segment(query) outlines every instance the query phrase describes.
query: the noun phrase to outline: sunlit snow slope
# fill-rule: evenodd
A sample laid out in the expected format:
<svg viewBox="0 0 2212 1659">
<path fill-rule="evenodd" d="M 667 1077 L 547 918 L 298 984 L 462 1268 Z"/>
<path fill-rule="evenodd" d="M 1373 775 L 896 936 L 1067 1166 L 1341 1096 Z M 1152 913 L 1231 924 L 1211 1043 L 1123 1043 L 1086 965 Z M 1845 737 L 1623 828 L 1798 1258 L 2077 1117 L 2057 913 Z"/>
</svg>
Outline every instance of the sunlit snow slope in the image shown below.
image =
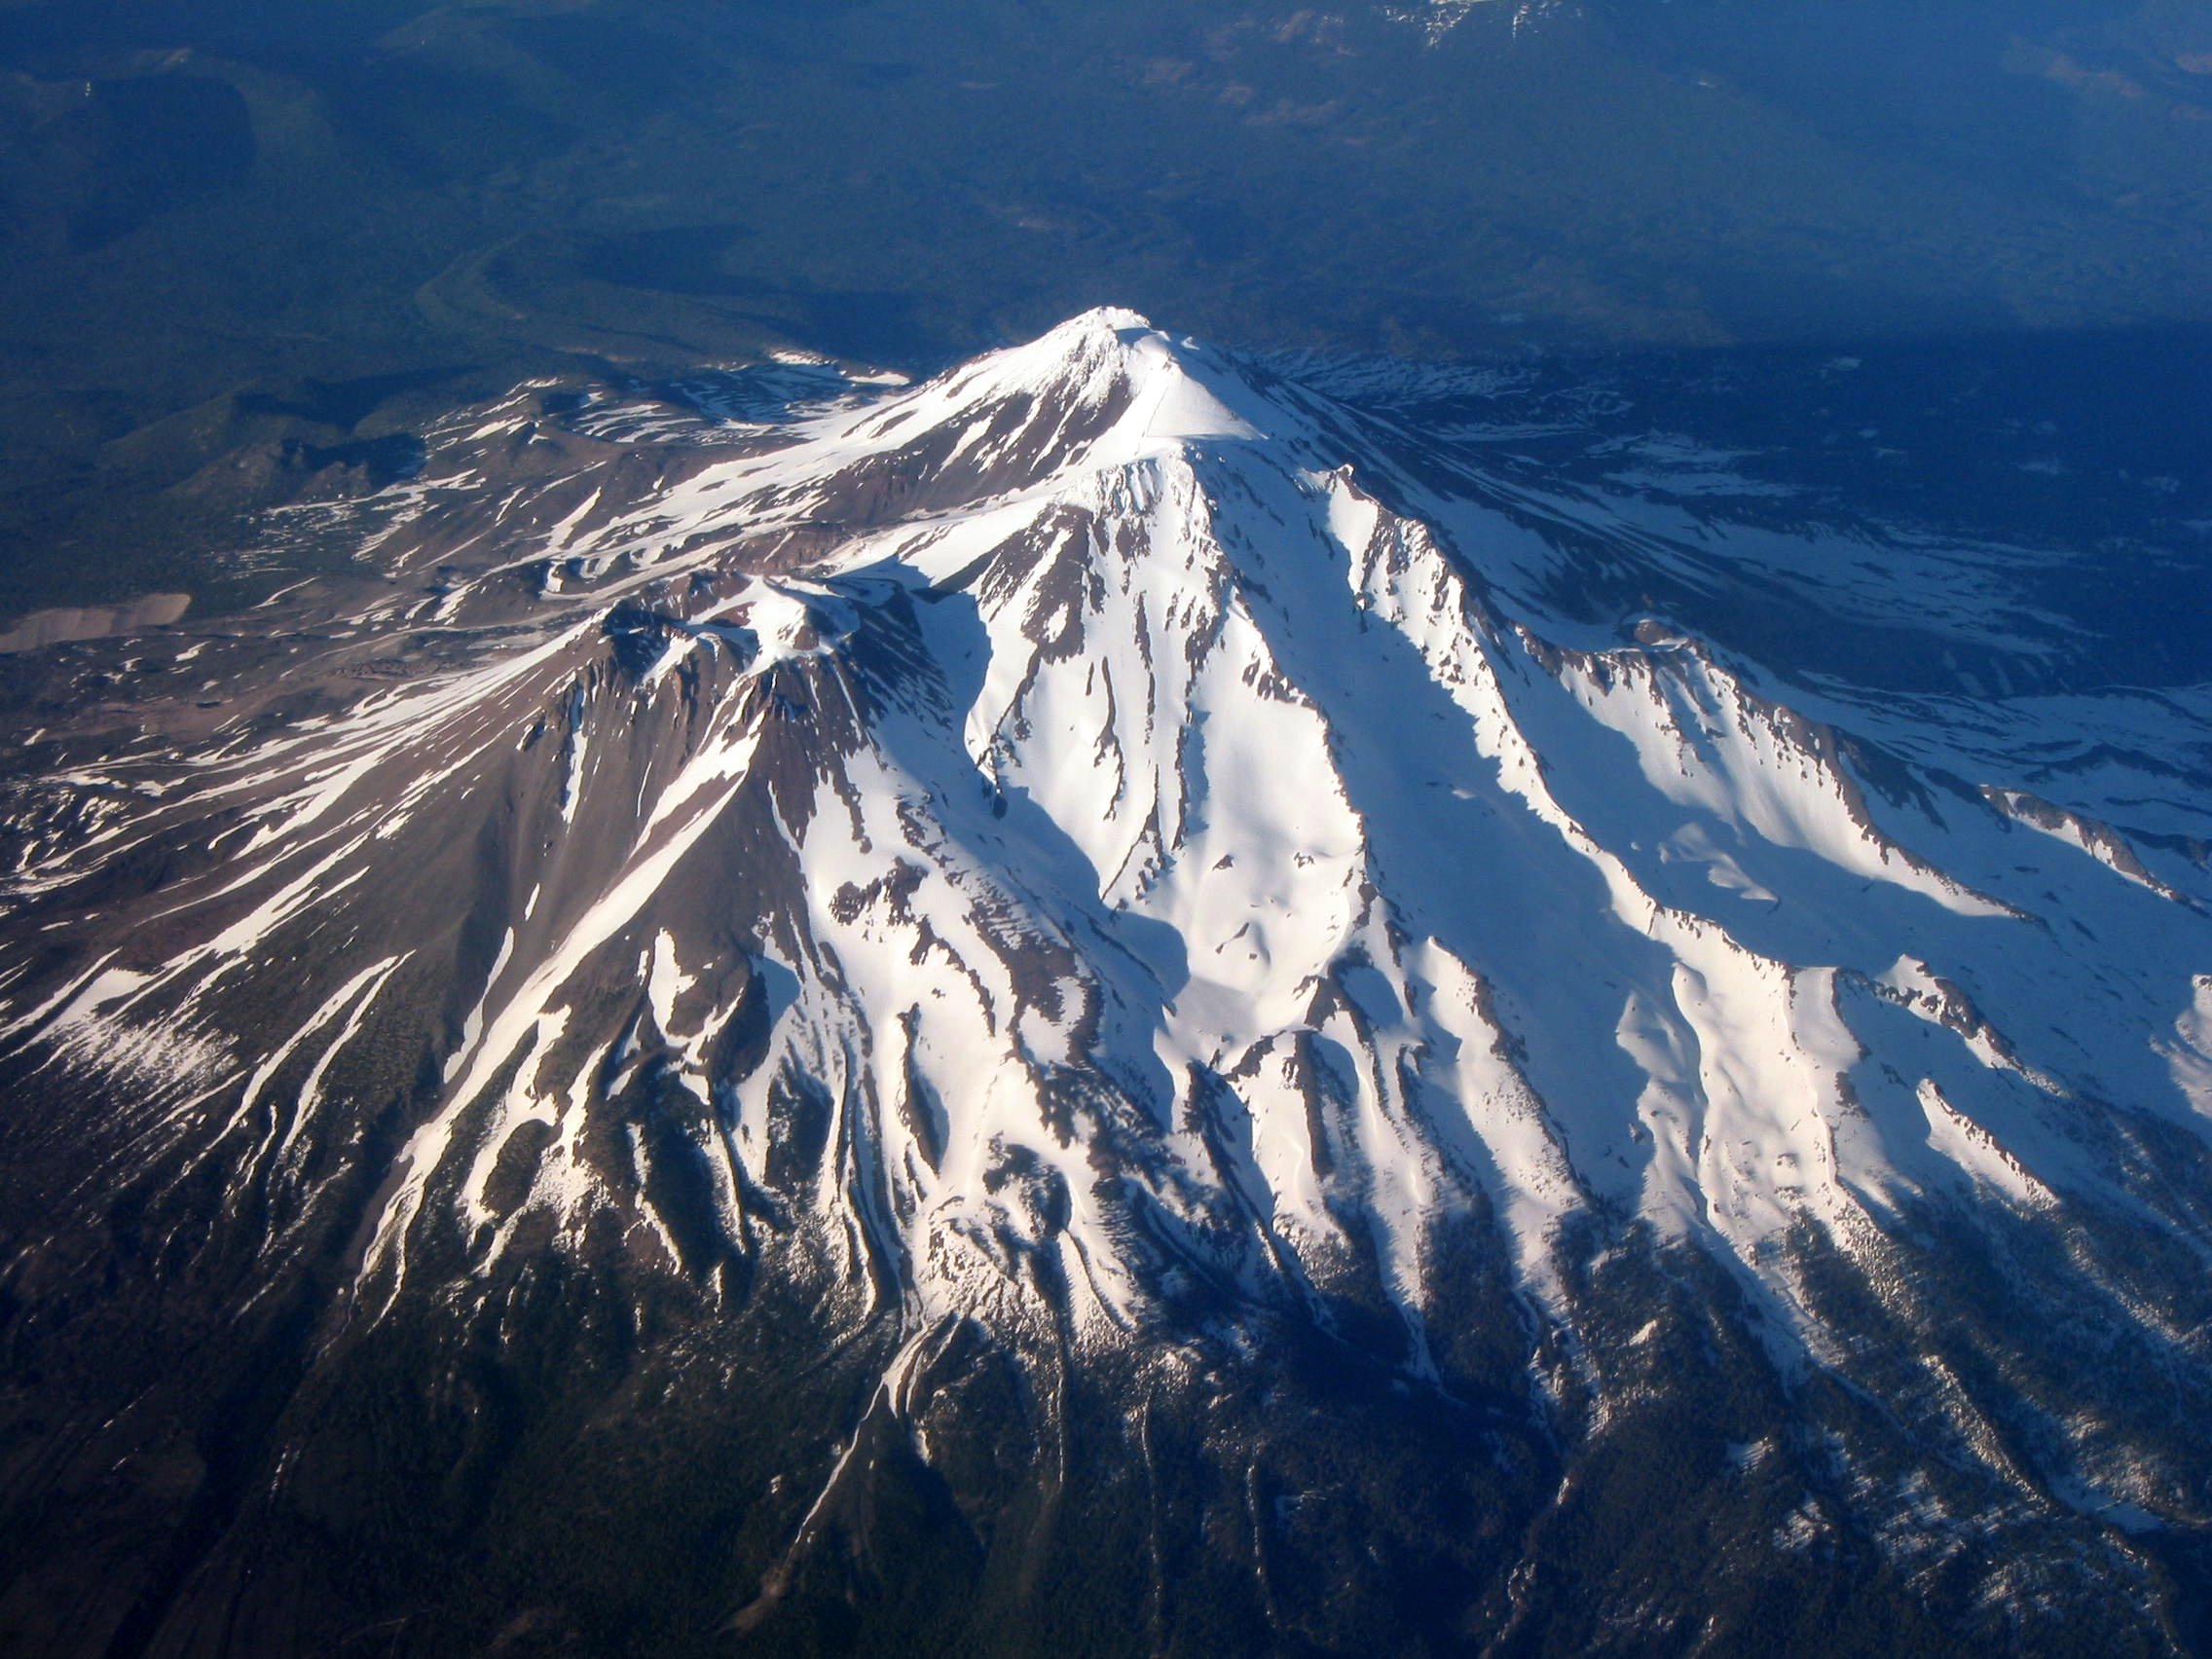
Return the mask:
<svg viewBox="0 0 2212 1659">
<path fill-rule="evenodd" d="M 2212 940 L 2206 702 L 2175 693 L 1900 698 L 1764 674 L 1652 613 L 1598 628 L 1552 603 L 1574 556 L 1545 533 L 1563 509 L 1494 490 L 1456 453 L 1113 311 L 910 388 L 864 388 L 778 426 L 682 435 L 541 423 L 531 396 L 437 437 L 429 471 L 359 517 L 363 579 L 320 584 L 214 641 L 140 643 L 133 671 L 166 686 L 42 733 L 48 776 L 17 798 L 0 959 L 0 1031 L 18 1055 L 116 1087 L 105 1158 L 221 1180 L 279 1252 L 351 1157 L 369 1108 L 411 1102 L 351 1272 L 357 1317 L 614 1225 L 633 1257 L 726 1289 L 780 1260 L 861 1308 L 895 1307 L 918 1345 L 954 1315 L 1112 1346 L 1198 1305 L 1332 1308 L 1354 1289 L 1396 1310 L 1395 1365 L 1429 1375 L 1446 1231 L 1494 1229 L 1535 1319 L 1567 1319 L 1557 1240 L 1578 1218 L 1701 1248 L 1740 1281 L 1778 1354 L 1839 1363 L 1851 1340 L 1802 1291 L 1807 1239 L 1860 1261 L 1909 1318 L 1910 1290 L 1880 1267 L 1934 1217 L 2108 1218 L 2074 1236 L 2070 1289 L 2157 1343 L 2201 1344 L 2116 1242 L 2151 1236 L 2199 1272 L 2212 1233 L 2198 1161 L 2212 1111 Z M 2004 627 L 1975 591 L 1995 571 L 1928 590 L 1929 625 L 1985 645 Z M 1617 557 L 1706 557 L 1623 517 L 1597 525 Z M 2106 1466 L 2134 1505 L 2185 1514 L 2200 1499 Z"/>
</svg>

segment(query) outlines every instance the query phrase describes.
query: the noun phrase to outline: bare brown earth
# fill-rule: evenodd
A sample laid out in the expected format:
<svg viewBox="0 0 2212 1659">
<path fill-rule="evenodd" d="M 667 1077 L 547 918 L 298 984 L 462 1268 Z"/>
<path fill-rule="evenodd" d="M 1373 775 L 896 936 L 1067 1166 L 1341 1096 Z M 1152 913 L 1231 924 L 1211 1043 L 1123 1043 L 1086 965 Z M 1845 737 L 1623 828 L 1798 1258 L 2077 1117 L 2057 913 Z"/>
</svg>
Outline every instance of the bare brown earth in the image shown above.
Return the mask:
<svg viewBox="0 0 2212 1659">
<path fill-rule="evenodd" d="M 21 651 L 75 641 L 104 638 L 151 627 L 168 626 L 183 618 L 192 604 L 191 596 L 183 593 L 152 593 L 113 606 L 40 609 L 21 616 L 0 636 L 0 653 Z"/>
</svg>

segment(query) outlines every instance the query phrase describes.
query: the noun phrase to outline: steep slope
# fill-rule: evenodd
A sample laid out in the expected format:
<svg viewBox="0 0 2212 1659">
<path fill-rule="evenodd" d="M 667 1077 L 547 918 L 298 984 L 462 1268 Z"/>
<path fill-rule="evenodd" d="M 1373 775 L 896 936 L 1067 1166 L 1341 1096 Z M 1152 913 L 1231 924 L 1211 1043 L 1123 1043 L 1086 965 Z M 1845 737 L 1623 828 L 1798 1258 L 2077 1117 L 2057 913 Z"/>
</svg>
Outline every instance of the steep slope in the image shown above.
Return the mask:
<svg viewBox="0 0 2212 1659">
<path fill-rule="evenodd" d="M 1136 1524 L 1109 1470 L 1157 1467 L 1148 1400 L 1173 1420 L 1262 1378 L 1196 1460 L 1225 1470 L 1300 1439 L 1266 1378 L 1351 1375 L 1361 1436 L 1442 1410 L 1438 1456 L 1493 1464 L 1442 1525 L 1484 1538 L 1430 1640 L 1512 1647 L 1573 1608 L 1630 1646 L 1687 1638 L 1717 1603 L 1710 1567 L 1576 1558 L 1576 1505 L 1664 1467 L 1651 1424 L 1700 1417 L 1718 1438 L 1713 1507 L 1762 1583 L 1825 1575 L 1947 1618 L 1953 1639 L 2032 1642 L 2117 1616 L 2152 1649 L 2176 1641 L 2169 1543 L 2205 1526 L 2212 951 L 2202 695 L 2052 696 L 2031 707 L 1914 703 L 1772 677 L 1650 613 L 1602 628 L 1556 603 L 1590 544 L 1662 568 L 1686 542 L 1530 500 L 1441 442 L 1107 312 L 912 389 L 848 387 L 786 422 L 678 433 L 615 414 L 550 422 L 535 391 L 438 436 L 425 476 L 318 529 L 359 542 L 362 579 L 314 585 L 221 640 L 136 643 L 109 700 L 37 734 L 12 797 L 0 1012 L 9 1092 L 9 1290 L 25 1345 L 78 1341 L 40 1320 L 128 1233 L 168 1309 L 306 1297 L 286 1440 L 330 1438 L 300 1399 L 392 1365 L 397 1330 L 446 1355 L 540 1342 L 518 1310 L 552 1269 L 612 1299 L 645 1393 L 680 1421 L 706 1396 L 685 1368 L 772 1305 L 808 1333 L 756 1385 L 826 1363 L 845 1391 L 828 1466 L 794 1445 L 741 1557 L 759 1587 L 736 1628 L 762 1641 L 825 1617 L 805 1587 L 837 1561 L 834 1603 L 896 1605 L 921 1546 L 896 1542 L 897 1488 L 949 1504 L 1009 1607 L 1031 1604 L 1095 1510 Z M 1386 1585 L 1324 1564 L 1302 1612 L 1269 1553 L 1310 1547 L 1298 1492 L 1240 1493 L 1267 1641 L 1343 1648 Z M 1185 1641 L 1155 1518 L 1151 1564 L 1123 1601 L 1134 1646 Z M 184 1578 L 145 1590 L 115 1641 L 178 1644 Z M 1353 1459 L 1371 1515 L 1420 1508 L 1373 1448 Z M 959 1470 L 1046 1452 L 1012 1490 Z M 2001 651 L 2000 631 L 1964 607 L 1956 630 Z"/>
</svg>

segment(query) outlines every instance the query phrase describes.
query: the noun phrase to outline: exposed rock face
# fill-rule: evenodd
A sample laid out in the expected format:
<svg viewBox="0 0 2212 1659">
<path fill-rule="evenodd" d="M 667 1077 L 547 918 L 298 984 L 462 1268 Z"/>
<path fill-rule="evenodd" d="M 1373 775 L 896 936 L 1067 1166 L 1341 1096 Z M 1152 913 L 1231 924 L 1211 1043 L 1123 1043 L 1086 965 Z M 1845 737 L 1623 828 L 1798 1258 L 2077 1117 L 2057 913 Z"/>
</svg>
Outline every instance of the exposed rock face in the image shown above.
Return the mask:
<svg viewBox="0 0 2212 1659">
<path fill-rule="evenodd" d="M 13 796 L 0 991 L 12 1340 L 57 1368 L 103 1364 L 125 1309 L 172 1364 L 235 1320 L 270 1351 L 262 1382 L 149 1379 L 169 1426 L 101 1427 L 139 1473 L 102 1526 L 179 1477 L 200 1494 L 81 1647 L 23 1611 L 108 1547 L 45 1522 L 9 1605 L 58 1651 L 304 1651 L 348 1619 L 414 1618 L 421 1647 L 608 1645 L 604 1591 L 513 1561 L 579 1538 L 534 1505 L 651 1509 L 687 1455 L 732 1483 L 697 1514 L 715 1558 L 675 1568 L 649 1627 L 662 1646 L 923 1631 L 1027 1651 L 1055 1584 L 1085 1583 L 1133 1649 L 1533 1645 L 1754 1646 L 1807 1591 L 1844 1599 L 1882 1639 L 2028 1643 L 2116 1617 L 2155 1651 L 2193 1614 L 2167 1582 L 2206 1515 L 2212 971 L 2202 706 L 2079 698 L 1975 713 L 1781 680 L 1649 615 L 1596 630 L 1552 601 L 1590 554 L 1539 504 L 1491 489 L 1460 453 L 1111 312 L 909 389 L 855 388 L 788 424 L 676 435 L 601 411 L 543 432 L 527 399 L 435 436 L 426 472 L 323 527 L 361 537 L 364 582 L 310 590 L 216 642 L 160 644 L 190 691 L 150 684 L 48 732 Z M 343 1584 L 302 1539 L 364 1539 L 428 1493 L 435 1537 Z M 162 1447 L 219 1409 L 245 1424 L 187 1477 L 161 1474 Z M 480 1604 L 450 1588 L 450 1548 L 506 1563 Z M 1672 1518 L 1635 1513 L 1679 1454 L 1694 1490 Z M 1955 625 L 1992 649 L 1971 578 L 1947 571 Z M 549 1473 L 561 1422 L 589 1426 L 576 1465 Z M 2060 805 L 2046 758 L 2089 756 Z"/>
</svg>

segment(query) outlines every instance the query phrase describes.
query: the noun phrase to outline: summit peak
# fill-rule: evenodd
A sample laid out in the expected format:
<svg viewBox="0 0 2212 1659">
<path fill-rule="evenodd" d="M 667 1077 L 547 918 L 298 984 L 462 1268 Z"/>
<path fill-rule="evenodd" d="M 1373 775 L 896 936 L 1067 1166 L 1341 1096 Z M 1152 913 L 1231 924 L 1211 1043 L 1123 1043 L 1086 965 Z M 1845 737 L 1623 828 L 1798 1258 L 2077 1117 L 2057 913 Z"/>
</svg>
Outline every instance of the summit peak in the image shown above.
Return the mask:
<svg viewBox="0 0 2212 1659">
<path fill-rule="evenodd" d="M 843 451 L 888 443 L 919 452 L 935 444 L 950 445 L 943 463 L 935 465 L 939 480 L 988 475 L 998 489 L 1033 483 L 1076 469 L 1115 467 L 1206 440 L 1249 441 L 1279 430 L 1292 416 L 1274 407 L 1230 357 L 1188 338 L 1172 336 L 1132 310 L 1105 306 L 1082 313 L 1030 340 L 989 352 L 907 392 L 859 413 L 830 440 Z"/>
<path fill-rule="evenodd" d="M 1053 334 L 1109 332 L 1120 335 L 1160 333 L 1157 325 L 1143 314 L 1129 308 L 1107 305 L 1091 308 L 1076 314 L 1050 332 Z"/>
<path fill-rule="evenodd" d="M 991 353 L 972 365 L 970 369 L 1010 370 L 1024 381 L 1044 377 L 1063 385 L 1076 381 L 1140 381 L 1155 369 L 1179 361 L 1191 349 L 1191 342 L 1178 342 L 1139 313 L 1120 307 L 1097 307 L 1073 315 L 1034 338 Z"/>
</svg>

